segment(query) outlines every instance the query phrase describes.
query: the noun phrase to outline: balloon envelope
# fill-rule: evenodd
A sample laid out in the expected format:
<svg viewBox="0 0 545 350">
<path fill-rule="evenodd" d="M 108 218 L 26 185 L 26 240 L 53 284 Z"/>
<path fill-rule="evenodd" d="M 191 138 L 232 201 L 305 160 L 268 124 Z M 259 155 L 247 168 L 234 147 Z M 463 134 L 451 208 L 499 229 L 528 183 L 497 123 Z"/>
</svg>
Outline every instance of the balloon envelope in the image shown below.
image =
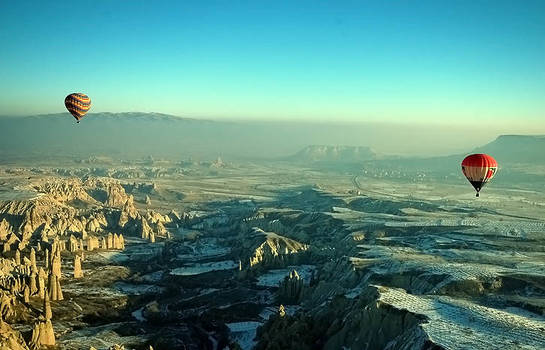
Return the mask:
<svg viewBox="0 0 545 350">
<path fill-rule="evenodd" d="M 466 157 L 461 164 L 463 173 L 468 180 L 473 186 L 477 192 L 477 196 L 484 185 L 492 179 L 497 172 L 498 164 L 494 158 L 486 154 L 473 154 Z"/>
<path fill-rule="evenodd" d="M 68 110 L 74 117 L 78 122 L 87 112 L 90 108 L 91 102 L 90 98 L 86 95 L 82 93 L 73 93 L 66 96 L 65 101 L 65 105 Z"/>
</svg>

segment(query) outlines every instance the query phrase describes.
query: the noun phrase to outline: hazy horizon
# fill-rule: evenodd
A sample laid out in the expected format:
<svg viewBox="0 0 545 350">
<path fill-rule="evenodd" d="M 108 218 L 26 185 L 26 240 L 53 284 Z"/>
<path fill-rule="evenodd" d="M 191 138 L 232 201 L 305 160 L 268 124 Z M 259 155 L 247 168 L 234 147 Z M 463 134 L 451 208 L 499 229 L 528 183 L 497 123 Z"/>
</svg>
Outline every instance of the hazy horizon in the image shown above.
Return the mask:
<svg viewBox="0 0 545 350">
<path fill-rule="evenodd" d="M 108 149 L 108 143 L 117 144 L 118 140 L 127 139 L 126 144 L 132 144 L 128 140 L 136 137 L 140 140 L 137 147 L 148 145 L 150 155 L 161 150 L 161 146 L 153 144 L 161 137 L 161 141 L 179 144 L 174 130 L 183 138 L 185 143 L 184 150 L 207 148 L 207 153 L 267 158 L 289 156 L 310 145 L 355 146 L 369 147 L 379 154 L 407 156 L 441 156 L 467 153 L 494 140 L 500 135 L 513 134 L 526 134 L 513 128 L 502 129 L 493 127 L 478 129 L 454 125 L 378 122 L 331 122 L 308 121 L 218 120 L 193 118 L 191 125 L 180 124 L 174 129 L 170 126 L 160 124 L 163 114 L 129 112 L 125 113 L 90 113 L 77 125 L 71 115 L 66 112 L 55 114 L 36 116 L 36 122 L 24 123 L 25 117 L 5 117 L 0 120 L 12 120 L 12 123 L 3 123 L 2 129 L 5 141 L 14 138 L 13 144 L 21 148 L 20 140 L 26 138 L 29 147 L 38 147 L 38 141 L 60 143 L 79 148 L 80 139 L 100 133 L 102 137 L 94 136 L 101 148 Z M 119 124 L 111 124 L 114 120 L 119 120 Z M 52 128 L 50 132 L 44 133 L 48 128 Z M 116 138 L 109 140 L 107 135 Z M 178 116 L 164 115 L 171 118 Z M 530 135 L 540 134 L 535 132 Z"/>
</svg>

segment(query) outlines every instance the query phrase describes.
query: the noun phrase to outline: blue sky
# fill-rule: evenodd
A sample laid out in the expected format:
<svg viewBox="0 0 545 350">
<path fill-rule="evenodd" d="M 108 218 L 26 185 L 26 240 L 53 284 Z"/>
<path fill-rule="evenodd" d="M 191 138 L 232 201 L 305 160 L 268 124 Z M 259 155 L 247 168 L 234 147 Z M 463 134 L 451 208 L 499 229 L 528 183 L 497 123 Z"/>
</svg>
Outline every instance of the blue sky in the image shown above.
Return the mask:
<svg viewBox="0 0 545 350">
<path fill-rule="evenodd" d="M 545 130 L 545 1 L 284 1 L 0 1 L 0 115 L 23 115 L 62 112 L 64 95 L 75 91 L 87 93 L 93 101 L 92 111 L 140 111 L 219 119 L 377 121 L 421 123 L 491 124 L 511 125 L 531 131 Z"/>
</svg>

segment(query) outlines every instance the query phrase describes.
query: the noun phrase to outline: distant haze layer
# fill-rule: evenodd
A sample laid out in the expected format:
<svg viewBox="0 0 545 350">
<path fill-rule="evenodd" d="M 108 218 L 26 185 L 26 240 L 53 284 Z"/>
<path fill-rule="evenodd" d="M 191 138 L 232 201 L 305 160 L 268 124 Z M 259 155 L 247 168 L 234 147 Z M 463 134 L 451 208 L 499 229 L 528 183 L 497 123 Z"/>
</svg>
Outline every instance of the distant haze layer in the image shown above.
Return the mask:
<svg viewBox="0 0 545 350">
<path fill-rule="evenodd" d="M 66 113 L 26 117 L 0 118 L 0 152 L 23 157 L 43 154 L 74 156 L 105 155 L 127 157 L 153 156 L 180 159 L 191 157 L 229 156 L 247 158 L 273 158 L 291 155 L 310 145 L 366 146 L 380 154 L 396 154 L 408 156 L 429 156 L 468 152 L 495 139 L 500 131 L 489 129 L 478 129 L 432 125 L 375 123 L 361 124 L 287 122 L 230 122 L 183 118 L 157 113 L 90 113 L 78 124 Z"/>
</svg>

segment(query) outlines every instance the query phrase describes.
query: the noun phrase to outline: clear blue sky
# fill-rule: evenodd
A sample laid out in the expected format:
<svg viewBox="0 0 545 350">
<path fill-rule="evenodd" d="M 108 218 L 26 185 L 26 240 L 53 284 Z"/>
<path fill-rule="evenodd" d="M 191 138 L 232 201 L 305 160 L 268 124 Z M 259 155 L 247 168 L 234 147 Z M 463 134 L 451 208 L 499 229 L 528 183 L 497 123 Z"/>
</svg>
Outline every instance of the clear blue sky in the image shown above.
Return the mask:
<svg viewBox="0 0 545 350">
<path fill-rule="evenodd" d="M 87 93 L 93 101 L 92 111 L 153 111 L 179 115 L 211 118 L 340 120 L 344 121 L 445 122 L 452 118 L 457 123 L 505 123 L 535 130 L 545 126 L 545 1 L 482 1 L 476 0 L 384 1 L 134 1 L 0 1 L 0 115 L 22 115 L 62 112 L 64 95 L 75 91 Z"/>
</svg>

